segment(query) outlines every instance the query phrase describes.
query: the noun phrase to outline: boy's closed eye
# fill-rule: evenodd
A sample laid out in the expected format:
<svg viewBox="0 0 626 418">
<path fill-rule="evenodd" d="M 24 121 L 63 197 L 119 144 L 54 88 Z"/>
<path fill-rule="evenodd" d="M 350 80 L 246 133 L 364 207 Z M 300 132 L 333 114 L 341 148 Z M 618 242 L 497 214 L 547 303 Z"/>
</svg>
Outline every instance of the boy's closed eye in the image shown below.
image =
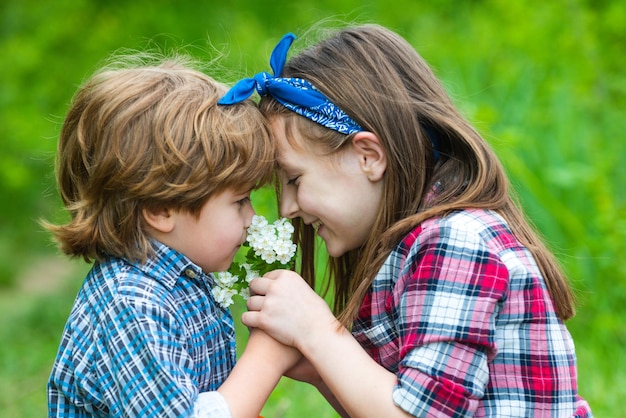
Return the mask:
<svg viewBox="0 0 626 418">
<path fill-rule="evenodd" d="M 241 206 L 251 204 L 251 196 L 249 195 L 246 196 L 236 201 L 238 202 L 235 202 Z"/>
</svg>

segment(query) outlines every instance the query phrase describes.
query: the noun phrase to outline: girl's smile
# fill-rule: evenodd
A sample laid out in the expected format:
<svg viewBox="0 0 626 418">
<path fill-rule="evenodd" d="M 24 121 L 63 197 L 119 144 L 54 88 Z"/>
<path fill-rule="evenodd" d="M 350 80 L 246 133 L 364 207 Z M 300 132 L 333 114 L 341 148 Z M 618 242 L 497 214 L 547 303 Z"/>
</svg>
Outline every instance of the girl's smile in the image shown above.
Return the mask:
<svg viewBox="0 0 626 418">
<path fill-rule="evenodd" d="M 319 221 L 316 221 L 311 224 L 314 229 L 319 232 L 319 229 L 323 226 L 322 222 L 318 220 Z"/>
</svg>

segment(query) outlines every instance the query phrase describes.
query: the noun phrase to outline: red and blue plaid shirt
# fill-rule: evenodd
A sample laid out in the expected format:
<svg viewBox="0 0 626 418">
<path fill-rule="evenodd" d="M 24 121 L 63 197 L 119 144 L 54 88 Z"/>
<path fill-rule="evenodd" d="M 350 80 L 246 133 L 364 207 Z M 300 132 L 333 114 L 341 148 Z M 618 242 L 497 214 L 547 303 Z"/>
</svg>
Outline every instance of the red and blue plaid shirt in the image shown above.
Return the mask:
<svg viewBox="0 0 626 418">
<path fill-rule="evenodd" d="M 392 252 L 376 277 L 353 326 L 353 335 L 376 361 L 399 376 L 392 398 L 397 405 L 414 416 L 561 417 L 566 416 L 591 417 L 591 411 L 587 403 L 578 395 L 574 343 L 564 324 L 557 317 L 544 280 L 530 252 L 518 242 L 502 218 L 493 212 L 481 210 L 457 211 L 446 217 L 429 219 L 410 232 Z"/>
</svg>

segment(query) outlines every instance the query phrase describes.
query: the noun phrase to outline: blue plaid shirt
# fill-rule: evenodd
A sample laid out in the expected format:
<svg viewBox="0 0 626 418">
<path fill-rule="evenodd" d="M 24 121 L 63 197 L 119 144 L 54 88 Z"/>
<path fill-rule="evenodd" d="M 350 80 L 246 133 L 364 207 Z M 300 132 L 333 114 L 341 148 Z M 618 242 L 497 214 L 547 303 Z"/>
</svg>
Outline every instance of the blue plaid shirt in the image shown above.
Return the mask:
<svg viewBox="0 0 626 418">
<path fill-rule="evenodd" d="M 129 416 L 192 416 L 199 393 L 216 390 L 228 376 L 236 361 L 235 338 L 232 316 L 228 310 L 222 310 L 213 299 L 210 289 L 214 282 L 213 276 L 204 274 L 201 269 L 181 254 L 159 243 L 154 242 L 156 255 L 143 264 L 115 258 L 94 265 L 79 292 L 64 330 L 59 350 L 48 384 L 49 417 Z"/>
</svg>

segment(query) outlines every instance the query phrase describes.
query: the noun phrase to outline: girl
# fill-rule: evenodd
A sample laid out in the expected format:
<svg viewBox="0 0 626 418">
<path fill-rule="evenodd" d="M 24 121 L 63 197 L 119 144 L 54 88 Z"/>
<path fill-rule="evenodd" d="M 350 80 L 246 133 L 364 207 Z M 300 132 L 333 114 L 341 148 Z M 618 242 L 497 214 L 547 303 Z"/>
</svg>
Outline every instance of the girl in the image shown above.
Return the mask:
<svg viewBox="0 0 626 418">
<path fill-rule="evenodd" d="M 578 396 L 574 344 L 563 322 L 574 315 L 573 295 L 557 263 L 510 196 L 505 173 L 495 154 L 472 126 L 461 116 L 426 63 L 402 37 L 378 25 L 347 28 L 292 58 L 285 66 L 286 54 L 294 35 L 284 37 L 272 54 L 271 63 L 275 75 L 265 73 L 240 81 L 221 101 L 234 104 L 256 91 L 262 96 L 260 107 L 268 118 L 279 147 L 281 215 L 293 218 L 302 252 L 301 276 L 289 271 L 275 271 L 252 281 L 252 296 L 242 320 L 248 326 L 261 328 L 279 341 L 299 349 L 308 362 L 293 370 L 291 376 L 314 383 L 342 415 L 358 417 L 433 416 L 592 416 L 588 404 Z M 330 259 L 330 272 L 335 291 L 334 315 L 306 283 L 315 283 L 315 233 L 324 240 Z"/>
</svg>

